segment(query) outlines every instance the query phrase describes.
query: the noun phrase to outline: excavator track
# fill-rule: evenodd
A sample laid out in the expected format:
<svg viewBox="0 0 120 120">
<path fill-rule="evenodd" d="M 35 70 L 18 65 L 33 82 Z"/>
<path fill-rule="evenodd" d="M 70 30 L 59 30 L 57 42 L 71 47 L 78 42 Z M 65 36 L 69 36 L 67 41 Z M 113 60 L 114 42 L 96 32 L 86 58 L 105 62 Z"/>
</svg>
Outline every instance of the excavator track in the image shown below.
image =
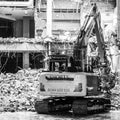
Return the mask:
<svg viewBox="0 0 120 120">
<path fill-rule="evenodd" d="M 83 99 L 80 99 L 74 100 L 72 106 L 73 114 L 80 115 L 90 114 L 93 113 L 91 114 L 96 113 L 105 112 L 110 110 L 111 106 L 111 104 L 110 99 L 102 98 L 87 98 Z"/>
<path fill-rule="evenodd" d="M 71 108 L 71 101 L 68 102 L 68 99 L 64 98 L 49 98 L 45 99 L 38 101 L 35 102 L 35 111 L 36 109 L 37 113 L 42 114 L 46 113 L 44 114 L 50 113 L 64 111 L 69 111 Z"/>
<path fill-rule="evenodd" d="M 49 113 L 49 111 L 48 102 L 46 101 L 36 101 L 35 104 L 35 110 L 36 110 L 38 114 L 45 113 L 45 114 Z"/>
<path fill-rule="evenodd" d="M 74 115 L 84 115 L 94 113 L 98 113 L 108 111 L 110 110 L 111 102 L 110 104 L 110 99 L 102 98 L 47 98 L 49 99 L 45 99 L 38 101 L 35 102 L 35 109 L 37 113 L 41 114 L 45 114 L 59 112 L 72 111 Z"/>
</svg>

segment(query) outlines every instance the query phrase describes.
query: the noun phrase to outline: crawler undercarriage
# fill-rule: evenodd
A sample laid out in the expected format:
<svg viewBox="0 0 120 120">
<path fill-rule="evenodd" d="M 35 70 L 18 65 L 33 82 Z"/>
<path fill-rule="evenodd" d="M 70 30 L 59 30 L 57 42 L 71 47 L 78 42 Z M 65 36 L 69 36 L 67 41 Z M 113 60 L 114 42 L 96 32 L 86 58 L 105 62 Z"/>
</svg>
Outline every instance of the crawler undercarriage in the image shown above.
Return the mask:
<svg viewBox="0 0 120 120">
<path fill-rule="evenodd" d="M 37 112 L 37 113 L 42 114 L 48 114 L 58 112 L 63 112 L 72 111 L 73 114 L 78 115 L 85 115 L 91 113 L 93 113 L 109 111 L 110 109 L 111 104 L 110 99 L 101 97 L 96 97 L 92 96 L 94 97 L 83 97 L 85 98 L 77 97 L 50 97 L 46 99 L 40 100 L 35 102 L 35 108 Z"/>
</svg>

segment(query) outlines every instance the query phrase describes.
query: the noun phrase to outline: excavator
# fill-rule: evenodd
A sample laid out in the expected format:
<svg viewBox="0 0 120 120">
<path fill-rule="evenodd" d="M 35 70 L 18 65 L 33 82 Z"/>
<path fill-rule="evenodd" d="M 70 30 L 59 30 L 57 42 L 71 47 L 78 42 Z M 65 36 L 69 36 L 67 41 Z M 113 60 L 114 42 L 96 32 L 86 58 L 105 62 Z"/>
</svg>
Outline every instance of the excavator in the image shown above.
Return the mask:
<svg viewBox="0 0 120 120">
<path fill-rule="evenodd" d="M 42 71 L 39 77 L 39 90 L 37 99 L 35 102 L 35 109 L 37 113 L 42 114 L 46 114 L 55 112 L 60 111 L 72 111 L 74 115 L 75 114 L 84 115 L 82 114 L 87 114 L 92 112 L 109 111 L 111 106 L 110 96 L 108 95 L 110 90 L 114 87 L 114 76 L 111 75 L 111 71 L 109 66 L 109 62 L 107 59 L 106 50 L 106 46 L 104 40 L 103 33 L 101 25 L 101 17 L 96 4 L 93 4 L 89 14 L 85 16 L 85 20 L 83 25 L 80 30 L 76 40 L 74 44 L 73 52 L 73 56 L 67 56 L 69 55 L 59 53 L 53 54 L 49 56 L 49 63 L 48 70 L 44 71 Z M 91 49 L 89 48 L 91 48 L 96 51 L 95 54 L 89 54 Z M 92 42 L 88 41 L 94 37 L 96 41 L 90 41 Z M 107 84 L 103 84 L 103 82 L 105 83 Z"/>
</svg>

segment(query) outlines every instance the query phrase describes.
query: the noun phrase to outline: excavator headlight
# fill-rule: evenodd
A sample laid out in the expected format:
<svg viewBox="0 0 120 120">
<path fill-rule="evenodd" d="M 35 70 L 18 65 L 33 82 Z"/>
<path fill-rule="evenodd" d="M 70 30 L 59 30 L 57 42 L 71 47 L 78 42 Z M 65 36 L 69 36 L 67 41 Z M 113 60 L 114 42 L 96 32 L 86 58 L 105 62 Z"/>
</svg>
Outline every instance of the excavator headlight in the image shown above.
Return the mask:
<svg viewBox="0 0 120 120">
<path fill-rule="evenodd" d="M 81 92 L 83 90 L 82 85 L 82 83 L 77 83 L 79 84 L 75 86 L 75 88 L 74 92 Z"/>
<path fill-rule="evenodd" d="M 45 91 L 45 85 L 44 87 L 43 83 L 40 83 L 40 91 Z"/>
</svg>

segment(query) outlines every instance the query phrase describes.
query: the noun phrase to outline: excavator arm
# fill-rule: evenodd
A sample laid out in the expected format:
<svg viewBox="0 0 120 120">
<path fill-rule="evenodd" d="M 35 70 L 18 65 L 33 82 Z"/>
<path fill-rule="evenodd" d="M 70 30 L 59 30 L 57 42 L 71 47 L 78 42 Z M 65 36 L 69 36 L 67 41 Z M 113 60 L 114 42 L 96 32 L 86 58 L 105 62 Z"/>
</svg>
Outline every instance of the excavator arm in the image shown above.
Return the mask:
<svg viewBox="0 0 120 120">
<path fill-rule="evenodd" d="M 101 26 L 101 18 L 100 13 L 97 8 L 96 4 L 94 4 L 93 3 L 92 8 L 90 12 L 85 18 L 86 18 L 84 23 L 80 30 L 79 34 L 74 47 L 73 56 L 74 60 L 76 64 L 75 66 L 80 70 L 77 71 L 86 71 L 86 69 L 88 66 L 87 55 L 86 50 L 87 52 L 87 47 L 89 39 L 93 36 L 96 36 L 97 41 L 98 53 L 100 59 L 100 63 L 104 63 L 105 61 L 105 46 L 104 39 Z"/>
</svg>

